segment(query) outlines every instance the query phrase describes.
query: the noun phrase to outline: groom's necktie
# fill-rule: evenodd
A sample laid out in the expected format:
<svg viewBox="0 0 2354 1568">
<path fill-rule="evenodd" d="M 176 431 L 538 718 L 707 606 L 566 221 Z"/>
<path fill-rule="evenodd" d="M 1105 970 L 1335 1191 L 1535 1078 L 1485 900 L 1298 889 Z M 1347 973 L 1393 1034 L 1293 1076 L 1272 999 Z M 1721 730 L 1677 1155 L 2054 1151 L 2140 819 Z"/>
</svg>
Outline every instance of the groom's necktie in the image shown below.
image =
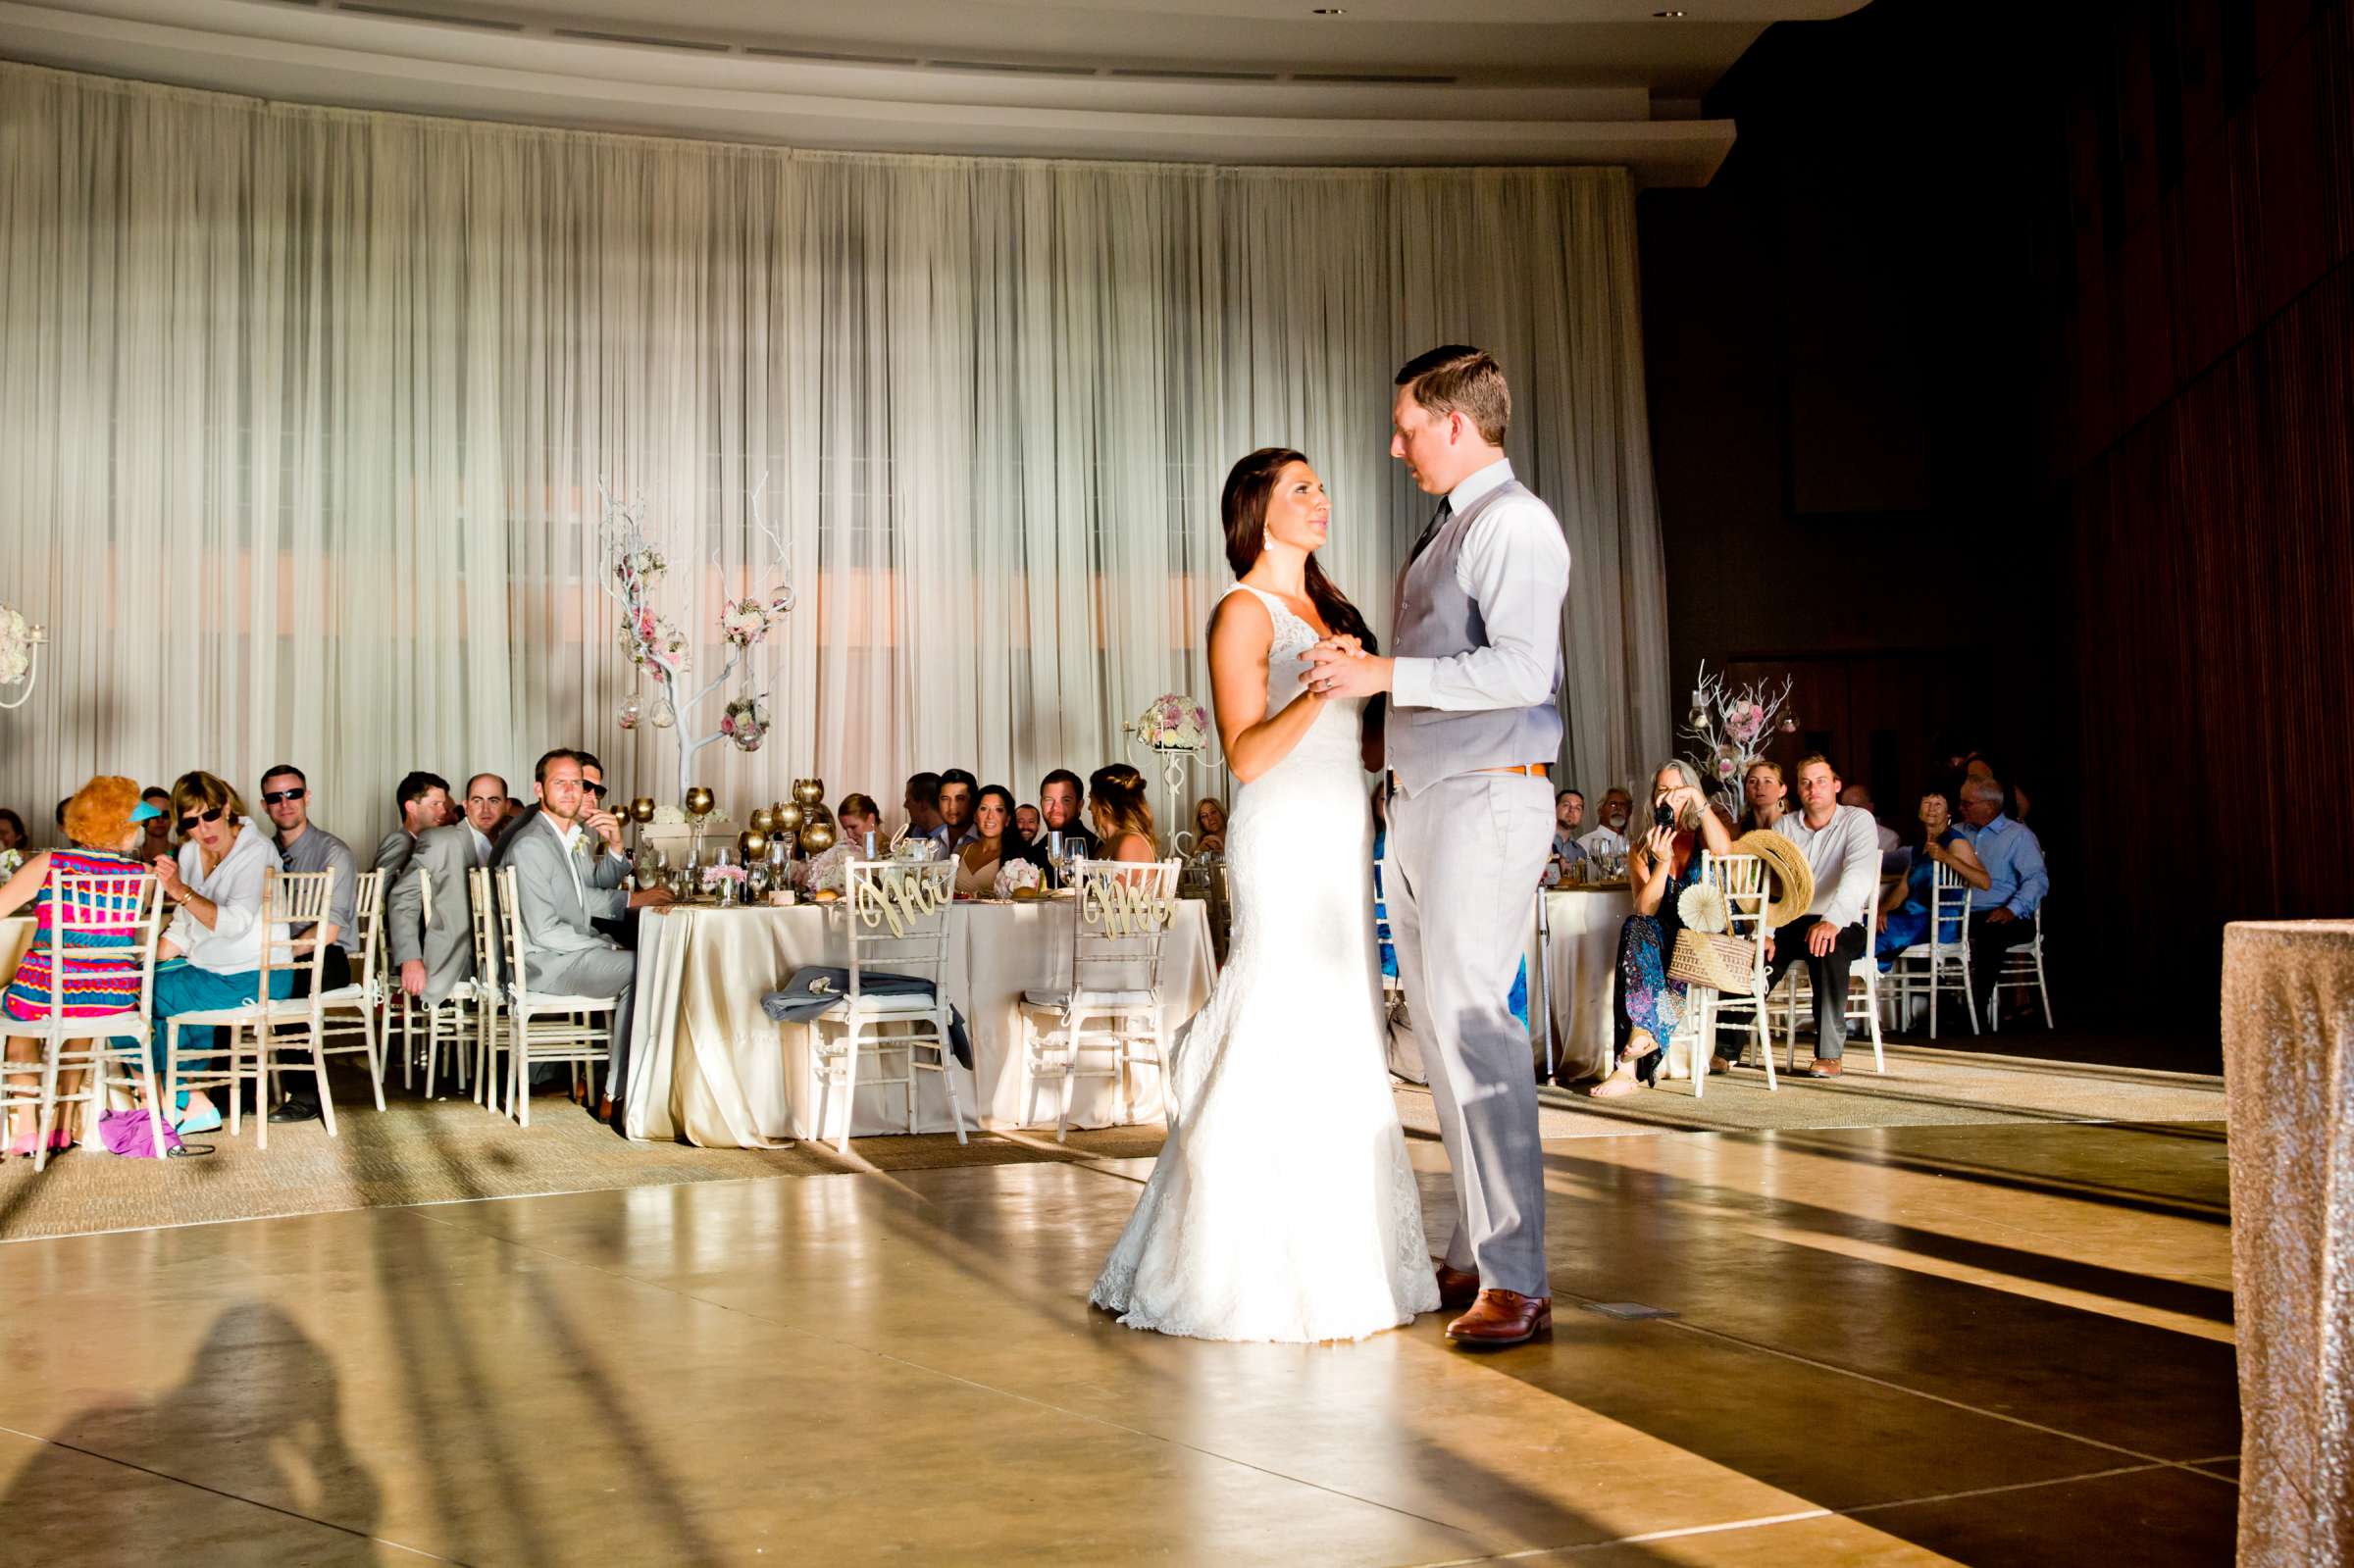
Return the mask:
<svg viewBox="0 0 2354 1568">
<path fill-rule="evenodd" d="M 1417 540 L 1409 557 L 1409 566 L 1423 553 L 1452 515 L 1452 499 L 1444 499 L 1431 520 Z"/>
</svg>

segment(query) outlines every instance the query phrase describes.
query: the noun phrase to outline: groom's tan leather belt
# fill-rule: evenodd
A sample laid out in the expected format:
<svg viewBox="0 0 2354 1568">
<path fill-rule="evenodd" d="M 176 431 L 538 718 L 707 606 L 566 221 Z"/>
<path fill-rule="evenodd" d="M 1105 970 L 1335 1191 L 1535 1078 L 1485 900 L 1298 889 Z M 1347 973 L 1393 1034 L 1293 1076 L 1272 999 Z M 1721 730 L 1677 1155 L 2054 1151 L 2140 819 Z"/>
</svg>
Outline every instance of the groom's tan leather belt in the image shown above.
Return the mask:
<svg viewBox="0 0 2354 1568">
<path fill-rule="evenodd" d="M 1549 764 L 1540 763 L 1524 765 L 1510 765 L 1471 771 L 1478 773 L 1487 773 L 1545 778 L 1549 777 Z M 1390 772 L 1386 777 L 1393 789 L 1398 785 L 1395 772 Z"/>
</svg>

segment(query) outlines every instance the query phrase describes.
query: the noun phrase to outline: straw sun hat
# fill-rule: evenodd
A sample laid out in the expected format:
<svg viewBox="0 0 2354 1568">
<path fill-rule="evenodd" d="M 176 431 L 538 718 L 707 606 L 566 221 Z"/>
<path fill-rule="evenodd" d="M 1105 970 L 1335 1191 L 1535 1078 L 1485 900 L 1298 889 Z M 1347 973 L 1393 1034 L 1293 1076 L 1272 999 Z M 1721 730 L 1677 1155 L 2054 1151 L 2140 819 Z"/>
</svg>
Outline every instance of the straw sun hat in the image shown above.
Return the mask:
<svg viewBox="0 0 2354 1568">
<path fill-rule="evenodd" d="M 1771 883 L 1772 895 L 1765 918 L 1767 930 L 1776 930 L 1803 917 L 1813 902 L 1815 890 L 1813 873 L 1796 841 L 1773 832 L 1759 830 L 1744 835 L 1732 845 L 1733 853 L 1757 856 L 1763 863 Z"/>
</svg>

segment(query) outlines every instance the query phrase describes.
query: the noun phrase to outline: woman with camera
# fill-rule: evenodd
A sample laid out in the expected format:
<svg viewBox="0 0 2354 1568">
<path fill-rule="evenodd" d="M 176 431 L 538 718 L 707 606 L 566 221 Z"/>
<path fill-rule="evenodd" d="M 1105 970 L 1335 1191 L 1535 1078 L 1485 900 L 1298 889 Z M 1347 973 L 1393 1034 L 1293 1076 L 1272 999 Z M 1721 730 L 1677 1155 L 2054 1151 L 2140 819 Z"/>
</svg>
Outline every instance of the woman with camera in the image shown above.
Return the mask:
<svg viewBox="0 0 2354 1568">
<path fill-rule="evenodd" d="M 1683 1022 L 1686 985 L 1666 975 L 1666 962 L 1681 925 L 1676 901 L 1700 878 L 1702 851 L 1731 853 L 1731 837 L 1718 815 L 1711 810 L 1697 771 L 1676 759 L 1656 769 L 1651 794 L 1652 826 L 1629 849 L 1628 875 L 1635 912 L 1623 923 L 1618 953 L 1613 1070 L 1588 1090 L 1594 1097 L 1620 1097 L 1655 1083 L 1664 1055 L 1663 1047 Z"/>
</svg>

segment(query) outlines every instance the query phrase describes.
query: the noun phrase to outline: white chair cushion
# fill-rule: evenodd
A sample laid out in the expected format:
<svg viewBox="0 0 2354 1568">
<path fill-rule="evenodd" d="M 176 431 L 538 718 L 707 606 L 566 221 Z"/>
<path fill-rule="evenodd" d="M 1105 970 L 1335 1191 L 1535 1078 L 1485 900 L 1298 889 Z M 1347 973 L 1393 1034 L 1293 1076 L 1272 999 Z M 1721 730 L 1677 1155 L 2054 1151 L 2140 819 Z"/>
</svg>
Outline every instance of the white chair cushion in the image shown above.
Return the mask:
<svg viewBox="0 0 2354 1568">
<path fill-rule="evenodd" d="M 581 1011 L 609 1011 L 615 1008 L 617 999 L 613 996 L 565 995 L 534 992 L 528 996 L 530 1010 L 535 1013 Z"/>
<path fill-rule="evenodd" d="M 1091 1010 L 1100 1007 L 1115 1008 L 1151 1007 L 1159 1005 L 1160 999 L 1155 991 L 1140 988 L 1091 990 L 1083 993 L 1083 1000 Z M 1065 1010 L 1071 1005 L 1071 991 L 1059 989 L 1030 989 L 1023 992 L 1023 1004 L 1059 1011 Z"/>
<path fill-rule="evenodd" d="M 928 1014 L 943 1009 L 935 996 L 921 993 L 884 994 L 860 992 L 854 1007 L 845 1007 L 843 1011 L 853 1011 L 862 1016 L 907 1016 Z"/>
<path fill-rule="evenodd" d="M 319 1001 L 324 1006 L 344 1006 L 367 1005 L 371 999 L 366 986 L 358 984 L 352 984 L 320 994 Z"/>
</svg>

